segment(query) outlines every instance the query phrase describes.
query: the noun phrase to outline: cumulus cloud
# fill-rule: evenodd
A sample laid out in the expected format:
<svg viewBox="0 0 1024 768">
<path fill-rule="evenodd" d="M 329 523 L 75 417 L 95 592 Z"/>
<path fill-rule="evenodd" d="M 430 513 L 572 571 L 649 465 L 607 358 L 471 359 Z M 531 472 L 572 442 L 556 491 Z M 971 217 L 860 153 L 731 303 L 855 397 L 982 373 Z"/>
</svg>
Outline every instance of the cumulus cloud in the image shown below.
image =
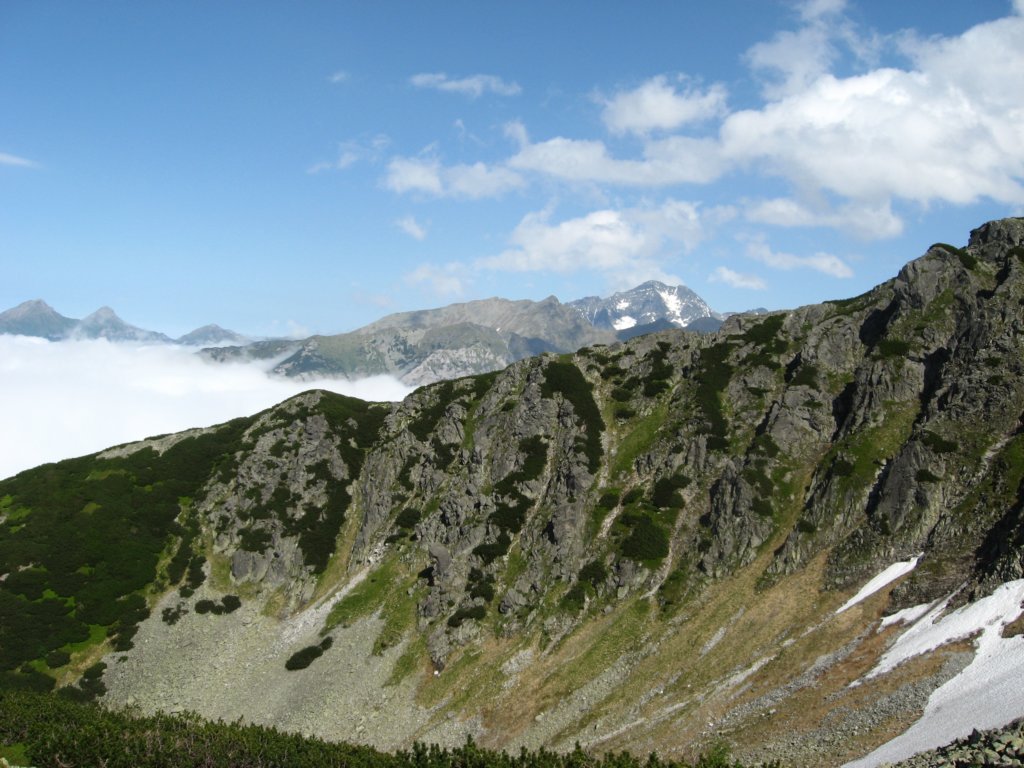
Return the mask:
<svg viewBox="0 0 1024 768">
<path fill-rule="evenodd" d="M 724 266 L 719 266 L 708 277 L 709 282 L 716 283 L 723 283 L 733 288 L 743 289 L 762 290 L 766 289 L 766 285 L 762 279 L 754 275 L 740 273 Z"/>
<path fill-rule="evenodd" d="M 495 256 L 477 261 L 478 268 L 519 272 L 545 271 L 566 273 L 581 270 L 597 270 L 611 275 L 624 274 L 635 276 L 640 273 L 655 277 L 664 275 L 657 263 L 670 249 L 674 252 L 691 250 L 706 237 L 710 227 L 732 217 L 735 213 L 729 208 L 700 209 L 695 203 L 670 199 L 659 205 L 620 209 L 603 209 L 578 217 L 552 223 L 551 210 L 529 213 L 521 220 L 510 237 L 511 247 Z"/>
<path fill-rule="evenodd" d="M 809 256 L 799 256 L 782 252 L 773 251 L 764 241 L 756 240 L 747 243 L 747 255 L 756 260 L 772 268 L 787 271 L 797 269 L 810 269 L 837 278 L 848 278 L 853 276 L 853 270 L 837 256 L 823 252 L 819 252 Z"/>
<path fill-rule="evenodd" d="M 485 74 L 479 74 L 457 79 L 450 78 L 444 73 L 419 73 L 410 78 L 410 83 L 416 87 L 463 94 L 475 99 L 488 92 L 505 96 L 518 95 L 521 91 L 520 86 L 514 82 L 507 82 L 496 76 Z"/>
<path fill-rule="evenodd" d="M 604 143 L 597 140 L 578 140 L 561 137 L 522 146 L 519 152 L 509 160 L 508 165 L 515 169 L 532 171 L 569 181 L 606 183 L 633 186 L 664 186 L 685 183 L 706 183 L 715 180 L 724 170 L 718 145 L 714 140 L 679 136 L 672 136 L 660 140 L 647 142 L 644 148 L 644 158 L 640 160 L 623 160 L 612 157 Z"/>
<path fill-rule="evenodd" d="M 417 240 L 421 241 L 425 239 L 427 235 L 427 231 L 419 224 L 413 216 L 406 216 L 396 221 L 395 225 L 411 237 Z"/>
<path fill-rule="evenodd" d="M 640 153 L 619 156 L 601 139 L 564 137 L 530 141 L 523 125 L 514 122 L 505 132 L 519 147 L 506 163 L 510 169 L 567 182 L 652 189 L 683 184 L 710 185 L 729 173 L 779 177 L 791 185 L 795 196 L 757 203 L 748 219 L 785 226 L 826 226 L 867 238 L 893 237 L 904 230 L 898 204 L 926 207 L 935 204 L 968 205 L 987 199 L 1019 211 L 1024 205 L 1024 69 L 1024 19 L 1020 12 L 973 27 L 958 36 L 921 38 L 909 34 L 887 38 L 861 29 L 843 14 L 845 4 L 839 0 L 809 0 L 796 6 L 801 26 L 750 49 L 746 62 L 767 80 L 761 105 L 726 114 L 724 90 L 714 86 L 704 90 L 660 74 L 634 90 L 617 94 L 605 103 L 604 119 L 611 133 L 634 133 L 642 138 Z M 686 135 L 686 127 L 695 119 L 716 119 L 718 134 L 708 137 Z M 858 66 L 859 71 L 844 77 L 833 71 L 840 60 Z M 890 57 L 886 67 L 874 63 L 884 52 Z"/>
<path fill-rule="evenodd" d="M 519 173 L 502 166 L 490 166 L 481 162 L 445 166 L 435 157 L 395 157 L 390 161 L 384 183 L 387 188 L 399 193 L 420 193 L 438 197 L 450 197 L 468 199 L 498 197 L 507 192 L 521 187 L 525 184 Z"/>
<path fill-rule="evenodd" d="M 205 362 L 193 353 L 176 347 L 114 344 L 103 340 L 51 342 L 34 338 L 0 335 L 0 420 L 11 439 L 0 441 L 0 478 L 39 464 L 85 454 L 148 436 L 221 423 L 235 417 L 253 414 L 293 395 L 312 388 L 322 388 L 370 400 L 399 400 L 411 390 L 389 376 L 350 381 L 336 379 L 300 382 L 268 377 L 263 367 L 255 364 L 217 364 Z"/>
<path fill-rule="evenodd" d="M 687 124 L 719 116 L 726 111 L 726 89 L 718 83 L 703 91 L 684 78 L 677 79 L 676 83 L 670 83 L 666 75 L 657 75 L 633 90 L 620 92 L 605 102 L 602 118 L 609 130 L 614 134 L 632 133 L 645 135 L 655 130 L 666 131 L 673 130 Z M 677 90 L 677 85 L 681 86 L 682 90 Z"/>
<path fill-rule="evenodd" d="M 986 198 L 1013 205 L 1024 203 L 1024 93 L 1018 85 L 1024 81 L 1024 52 L 1018 42 L 1024 38 L 1024 19 L 1017 15 L 976 26 L 956 37 L 922 39 L 906 36 L 900 46 L 913 65 L 906 69 L 883 66 L 845 79 L 826 72 L 804 80 L 761 109 L 733 113 L 723 123 L 720 133 L 723 155 L 738 165 L 753 163 L 800 186 L 824 190 L 854 201 L 879 205 L 896 198 L 925 205 L 938 201 L 961 205 Z"/>
</svg>

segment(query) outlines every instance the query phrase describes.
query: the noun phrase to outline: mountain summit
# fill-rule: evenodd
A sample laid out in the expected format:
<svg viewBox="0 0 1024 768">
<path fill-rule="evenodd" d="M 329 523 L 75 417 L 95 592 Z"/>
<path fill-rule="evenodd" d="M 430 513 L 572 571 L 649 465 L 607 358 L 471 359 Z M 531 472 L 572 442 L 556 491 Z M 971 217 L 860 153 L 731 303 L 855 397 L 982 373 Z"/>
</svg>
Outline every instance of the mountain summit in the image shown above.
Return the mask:
<svg viewBox="0 0 1024 768">
<path fill-rule="evenodd" d="M 567 305 L 577 310 L 595 327 L 618 331 L 627 331 L 638 327 L 651 326 L 661 321 L 679 328 L 685 328 L 695 321 L 706 318 L 721 319 L 700 296 L 684 285 L 670 286 L 658 281 L 648 281 L 630 290 L 615 293 L 606 298 L 588 297 L 571 302 Z"/>
<path fill-rule="evenodd" d="M 552 295 L 540 301 L 493 298 L 454 304 L 433 309 L 395 313 L 349 333 L 315 337 L 295 342 L 258 342 L 242 347 L 232 346 L 203 350 L 214 360 L 285 358 L 274 368 L 274 373 L 291 377 L 310 378 L 325 376 L 359 377 L 387 373 L 410 385 L 421 385 L 499 370 L 514 362 L 546 352 L 567 353 L 591 344 L 608 343 L 659 330 L 686 327 L 703 332 L 717 329 L 721 319 L 701 298 L 684 286 L 669 286 L 653 281 L 605 299 L 592 297 L 565 304 Z"/>
<path fill-rule="evenodd" d="M 145 330 L 129 324 L 122 320 L 110 307 L 104 306 L 97 310 L 80 321 L 72 330 L 72 336 L 79 338 L 94 339 L 104 339 L 115 342 L 125 342 L 170 343 L 171 339 L 162 333 Z"/>
<path fill-rule="evenodd" d="M 43 300 L 37 299 L 24 302 L 15 307 L 0 313 L 0 333 L 39 337 L 51 340 L 58 340 L 65 337 L 76 325 L 77 321 L 59 314 Z"/>
</svg>

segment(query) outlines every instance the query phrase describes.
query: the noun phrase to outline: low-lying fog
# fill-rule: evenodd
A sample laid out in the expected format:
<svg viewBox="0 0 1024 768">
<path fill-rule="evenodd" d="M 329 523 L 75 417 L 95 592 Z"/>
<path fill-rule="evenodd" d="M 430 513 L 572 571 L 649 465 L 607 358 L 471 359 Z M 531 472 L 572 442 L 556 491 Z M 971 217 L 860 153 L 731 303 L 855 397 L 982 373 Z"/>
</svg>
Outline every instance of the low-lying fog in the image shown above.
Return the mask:
<svg viewBox="0 0 1024 768">
<path fill-rule="evenodd" d="M 95 452 L 110 446 L 150 436 L 219 423 L 240 416 L 250 415 L 300 392 L 317 387 L 368 400 L 401 400 L 411 389 L 388 375 L 353 381 L 339 380 L 295 381 L 267 376 L 267 363 L 220 364 L 203 361 L 193 350 L 169 346 L 116 344 L 101 340 L 50 342 L 35 338 L 0 335 L 0 475 L 2 479 L 39 464 Z"/>
</svg>

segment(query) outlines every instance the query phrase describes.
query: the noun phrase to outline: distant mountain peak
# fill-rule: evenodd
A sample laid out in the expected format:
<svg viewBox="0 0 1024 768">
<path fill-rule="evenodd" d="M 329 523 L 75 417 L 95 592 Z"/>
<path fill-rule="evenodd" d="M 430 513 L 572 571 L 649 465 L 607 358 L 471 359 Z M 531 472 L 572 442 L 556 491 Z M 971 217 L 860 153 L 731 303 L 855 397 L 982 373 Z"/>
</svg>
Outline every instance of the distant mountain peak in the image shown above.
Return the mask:
<svg viewBox="0 0 1024 768">
<path fill-rule="evenodd" d="M 42 299 L 33 299 L 22 303 L 0 314 L 0 333 L 41 337 L 53 340 L 64 337 L 76 324 L 75 320 L 61 315 Z"/>
<path fill-rule="evenodd" d="M 91 321 L 118 321 L 121 319 L 111 307 L 104 305 L 89 315 L 80 322 L 87 323 Z"/>
<path fill-rule="evenodd" d="M 568 303 L 598 328 L 611 329 L 621 333 L 637 328 L 662 325 L 666 322 L 675 327 L 684 328 L 699 320 L 719 317 L 700 296 L 684 285 L 671 286 L 656 280 L 649 280 L 629 290 L 617 292 L 606 298 L 598 297 L 589 297 Z"/>
<path fill-rule="evenodd" d="M 226 346 L 249 344 L 252 340 L 243 335 L 224 328 L 216 324 L 206 324 L 176 339 L 175 343 L 187 346 Z"/>
</svg>

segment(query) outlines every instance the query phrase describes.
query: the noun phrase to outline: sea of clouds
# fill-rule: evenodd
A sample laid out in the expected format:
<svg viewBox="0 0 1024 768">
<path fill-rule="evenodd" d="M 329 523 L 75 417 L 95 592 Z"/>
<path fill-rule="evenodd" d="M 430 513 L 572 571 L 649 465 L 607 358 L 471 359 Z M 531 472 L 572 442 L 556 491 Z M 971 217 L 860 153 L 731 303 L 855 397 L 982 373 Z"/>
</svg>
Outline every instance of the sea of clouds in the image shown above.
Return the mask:
<svg viewBox="0 0 1024 768">
<path fill-rule="evenodd" d="M 268 376 L 269 362 L 216 364 L 197 356 L 196 350 L 163 345 L 119 344 L 101 340 L 51 342 L 36 338 L 0 335 L 0 479 L 40 464 L 95 452 L 111 446 L 156 435 L 220 423 L 239 416 L 251 415 L 305 390 L 320 388 L 369 400 L 402 400 L 411 390 L 393 377 L 379 376 L 352 381 L 337 379 L 297 381 Z"/>
</svg>

